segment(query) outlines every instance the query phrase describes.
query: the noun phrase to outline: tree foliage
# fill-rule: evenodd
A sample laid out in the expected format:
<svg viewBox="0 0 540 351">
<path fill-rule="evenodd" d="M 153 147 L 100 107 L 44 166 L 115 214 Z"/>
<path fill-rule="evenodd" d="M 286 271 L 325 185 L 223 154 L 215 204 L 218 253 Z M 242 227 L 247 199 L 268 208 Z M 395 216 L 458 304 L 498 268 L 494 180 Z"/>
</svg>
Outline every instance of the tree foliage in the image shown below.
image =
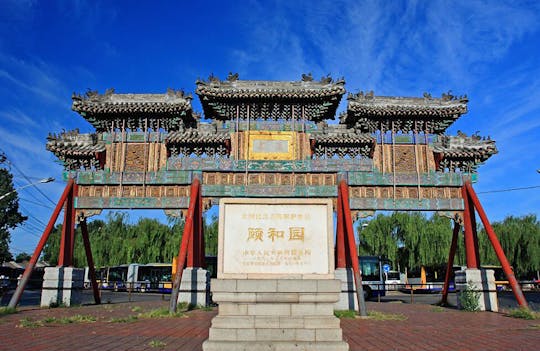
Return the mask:
<svg viewBox="0 0 540 351">
<path fill-rule="evenodd" d="M 384 255 L 403 270 L 418 268 L 422 266 L 439 267 L 447 264 L 452 235 L 452 224 L 450 219 L 435 215 L 429 218 L 424 214 L 419 212 L 405 213 L 396 213 L 389 215 L 380 214 L 366 225 L 359 225 L 357 229 L 359 236 L 360 255 Z M 540 269 L 540 223 L 534 214 L 521 217 L 510 216 L 499 222 L 494 222 L 492 226 L 511 265 L 518 276 L 524 278 L 531 278 L 536 271 Z M 485 232 L 479 222 L 478 231 L 480 261 L 482 265 L 501 265 Z M 465 265 L 464 235 L 460 234 L 454 264 Z"/>
<path fill-rule="evenodd" d="M 95 266 L 110 266 L 131 263 L 143 263 L 172 262 L 173 257 L 177 256 L 183 232 L 184 224 L 183 219 L 171 218 L 168 224 L 164 224 L 155 219 L 141 218 L 134 224 L 130 224 L 127 214 L 122 212 L 108 214 L 106 221 L 100 220 L 95 220 L 88 223 L 88 230 Z M 55 228 L 44 249 L 44 260 L 52 264 L 57 264 L 62 227 L 60 223 Z M 205 243 L 207 255 L 217 254 L 217 219 L 213 217 L 213 221 L 209 225 L 205 225 Z M 81 235 L 80 228 L 77 227 L 74 257 L 74 265 L 78 267 L 86 266 L 87 262 Z"/>
<path fill-rule="evenodd" d="M 25 221 L 28 218 L 24 216 L 19 212 L 18 195 L 14 190 L 12 174 L 5 168 L 0 168 L 0 196 L 9 194 L 0 200 L 0 263 L 12 260 L 12 256 L 9 250 L 10 236 L 10 229 L 14 229 L 19 224 Z"/>
</svg>

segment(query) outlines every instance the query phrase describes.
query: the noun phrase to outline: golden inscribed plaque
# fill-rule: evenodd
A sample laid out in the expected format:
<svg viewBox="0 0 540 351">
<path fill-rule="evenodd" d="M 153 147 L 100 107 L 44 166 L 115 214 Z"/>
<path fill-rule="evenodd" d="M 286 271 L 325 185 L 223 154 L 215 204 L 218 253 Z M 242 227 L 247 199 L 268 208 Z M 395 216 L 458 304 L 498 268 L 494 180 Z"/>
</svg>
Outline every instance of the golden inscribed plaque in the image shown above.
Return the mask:
<svg viewBox="0 0 540 351">
<path fill-rule="evenodd" d="M 247 133 L 245 150 L 247 150 L 247 159 L 256 160 L 295 160 L 295 148 L 296 132 L 278 131 L 251 131 Z"/>
</svg>

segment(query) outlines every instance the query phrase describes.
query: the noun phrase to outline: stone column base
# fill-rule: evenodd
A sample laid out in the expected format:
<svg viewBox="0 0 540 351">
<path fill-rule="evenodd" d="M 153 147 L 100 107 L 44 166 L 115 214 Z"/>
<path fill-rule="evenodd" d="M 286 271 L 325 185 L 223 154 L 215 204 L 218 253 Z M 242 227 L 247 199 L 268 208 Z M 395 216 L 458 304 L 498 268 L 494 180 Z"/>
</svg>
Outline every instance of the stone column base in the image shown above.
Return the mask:
<svg viewBox="0 0 540 351">
<path fill-rule="evenodd" d="M 468 289 L 476 292 L 479 294 L 478 301 L 479 307 L 481 311 L 489 311 L 498 312 L 498 304 L 496 287 L 494 275 L 494 271 L 487 269 L 473 269 L 469 268 L 462 271 L 457 271 L 455 277 L 455 284 L 457 295 L 457 299 L 458 309 L 462 309 L 461 299 L 464 293 Z"/>
<path fill-rule="evenodd" d="M 358 310 L 358 303 L 356 293 L 356 287 L 354 281 L 354 274 L 352 268 L 337 268 L 335 271 L 335 278 L 341 280 L 341 288 L 339 297 L 339 301 L 335 303 L 334 308 L 337 310 Z"/>
<path fill-rule="evenodd" d="M 203 343 L 203 351 L 273 350 L 277 351 L 294 350 L 328 350 L 345 351 L 349 349 L 348 344 L 343 339 L 339 319 L 333 315 L 334 303 L 338 301 L 341 282 L 337 280 L 319 279 L 213 279 L 211 286 L 214 301 L 219 304 L 219 311 L 217 316 L 213 318 L 208 340 Z"/>
<path fill-rule="evenodd" d="M 84 268 L 62 267 L 45 267 L 43 285 L 41 297 L 41 307 L 50 307 L 56 305 L 72 306 L 73 305 L 81 304 L 82 300 L 82 293 L 84 282 Z"/>
<path fill-rule="evenodd" d="M 186 302 L 193 305 L 208 306 L 210 303 L 210 275 L 207 270 L 200 268 L 194 268 L 190 267 L 184 269 L 183 273 L 177 303 Z"/>
</svg>

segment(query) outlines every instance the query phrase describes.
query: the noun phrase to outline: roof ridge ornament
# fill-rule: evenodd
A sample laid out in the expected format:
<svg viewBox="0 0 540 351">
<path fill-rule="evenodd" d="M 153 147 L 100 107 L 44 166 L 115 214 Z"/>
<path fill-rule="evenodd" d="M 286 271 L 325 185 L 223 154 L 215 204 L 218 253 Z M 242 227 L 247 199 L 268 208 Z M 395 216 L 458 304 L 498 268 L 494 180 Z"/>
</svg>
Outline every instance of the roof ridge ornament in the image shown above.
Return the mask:
<svg viewBox="0 0 540 351">
<path fill-rule="evenodd" d="M 231 72 L 230 71 L 227 77 L 227 81 L 232 82 L 237 81 L 239 79 L 239 75 L 238 73 L 234 73 L 234 74 Z"/>
<path fill-rule="evenodd" d="M 307 73 L 309 74 L 302 74 L 302 78 L 301 81 L 305 82 L 309 82 L 313 81 L 313 77 L 311 72 Z"/>
</svg>

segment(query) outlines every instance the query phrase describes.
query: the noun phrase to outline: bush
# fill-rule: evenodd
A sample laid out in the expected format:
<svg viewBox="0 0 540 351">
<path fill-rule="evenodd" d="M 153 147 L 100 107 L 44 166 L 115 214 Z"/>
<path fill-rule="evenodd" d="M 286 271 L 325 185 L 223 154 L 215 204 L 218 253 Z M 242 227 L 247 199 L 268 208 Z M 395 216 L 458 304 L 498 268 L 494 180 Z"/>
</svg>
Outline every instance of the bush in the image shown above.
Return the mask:
<svg viewBox="0 0 540 351">
<path fill-rule="evenodd" d="M 465 290 L 461 292 L 459 299 L 461 307 L 461 309 L 466 311 L 473 312 L 480 310 L 479 300 L 481 293 L 475 290 L 473 285 L 469 282 Z"/>
</svg>

